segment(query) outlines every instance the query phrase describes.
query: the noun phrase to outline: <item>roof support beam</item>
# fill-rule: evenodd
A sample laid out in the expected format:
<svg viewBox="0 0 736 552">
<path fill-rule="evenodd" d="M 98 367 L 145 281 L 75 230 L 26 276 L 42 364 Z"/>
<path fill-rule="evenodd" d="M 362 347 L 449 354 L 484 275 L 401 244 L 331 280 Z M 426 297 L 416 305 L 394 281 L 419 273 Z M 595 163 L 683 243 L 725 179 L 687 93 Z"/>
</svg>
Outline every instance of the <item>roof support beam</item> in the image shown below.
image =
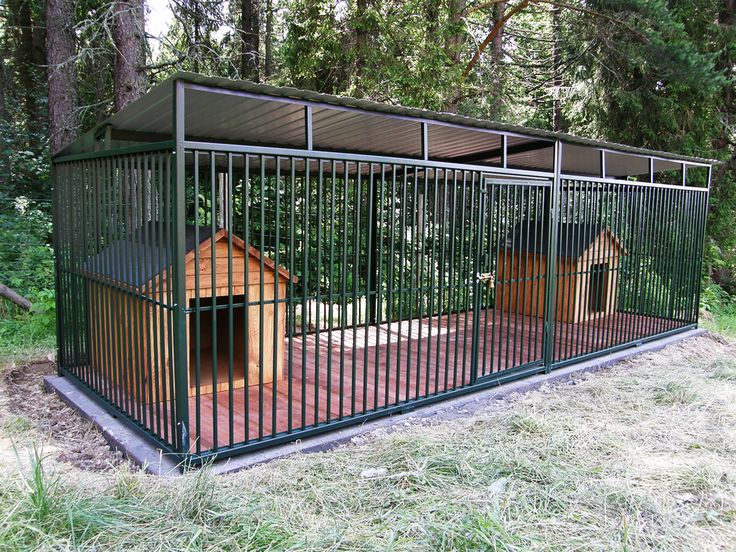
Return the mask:
<svg viewBox="0 0 736 552">
<path fill-rule="evenodd" d="M 312 107 L 308 105 L 304 107 L 305 127 L 305 142 L 307 150 L 312 151 L 313 149 L 313 116 Z"/>
<path fill-rule="evenodd" d="M 605 179 L 606 177 L 606 151 L 602 149 L 599 152 L 599 163 L 600 167 L 599 171 L 600 173 L 600 177 Z"/>
<path fill-rule="evenodd" d="M 428 131 L 428 126 L 426 122 L 421 122 L 421 145 L 422 159 L 426 161 L 429 159 L 429 154 Z"/>
<path fill-rule="evenodd" d="M 467 163 L 491 159 L 500 158 L 505 168 L 508 164 L 508 156 L 543 149 L 554 147 L 555 143 L 544 140 L 536 140 L 509 146 L 507 144 L 506 136 L 502 134 L 502 140 L 501 147 L 481 151 L 466 155 L 451 158 L 454 162 Z"/>
</svg>

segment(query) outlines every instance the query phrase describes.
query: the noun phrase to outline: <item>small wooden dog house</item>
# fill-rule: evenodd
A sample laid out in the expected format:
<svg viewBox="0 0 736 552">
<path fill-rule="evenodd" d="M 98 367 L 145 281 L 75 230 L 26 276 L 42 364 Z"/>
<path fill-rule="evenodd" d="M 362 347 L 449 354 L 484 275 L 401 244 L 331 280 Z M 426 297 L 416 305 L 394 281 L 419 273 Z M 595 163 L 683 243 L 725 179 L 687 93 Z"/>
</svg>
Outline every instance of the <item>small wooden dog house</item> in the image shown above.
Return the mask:
<svg viewBox="0 0 736 552">
<path fill-rule="evenodd" d="M 272 382 L 275 373 L 277 379 L 282 379 L 286 320 L 286 303 L 275 300 L 286 298 L 286 285 L 293 276 L 251 246 L 247 248 L 241 239 L 220 228 L 213 237 L 209 227 L 200 227 L 196 239 L 194 226 L 186 226 L 185 246 L 189 395 L 196 394 L 197 345 L 199 345 L 199 389 L 202 394 L 214 391 L 213 375 L 217 378 L 217 391 L 228 390 L 230 383 L 229 362 L 232 345 L 233 388 Z M 163 390 L 169 383 L 167 374 L 172 374 L 173 357 L 170 342 L 161 343 L 162 328 L 169 325 L 169 313 L 158 305 L 164 303 L 168 288 L 166 273 L 171 267 L 166 250 L 158 245 L 155 223 L 150 223 L 149 229 L 139 228 L 128 239 L 115 242 L 87 262 L 87 271 L 93 276 L 88 287 L 91 367 L 112 365 L 112 373 L 106 375 L 134 396 L 166 396 Z M 121 265 L 115 261 L 133 255 L 139 259 L 134 268 Z M 99 359 L 98 355 L 105 350 L 113 352 L 112 359 Z M 215 281 L 212 270 L 212 246 L 214 242 Z M 230 296 L 232 296 L 232 334 L 230 324 Z M 261 286 L 261 264 L 263 264 L 263 282 Z M 245 302 L 250 303 L 246 316 Z"/>
<path fill-rule="evenodd" d="M 614 313 L 616 308 L 620 258 L 627 253 L 620 241 L 607 227 L 582 223 L 567 223 L 558 225 L 556 307 L 555 319 L 562 322 L 578 323 Z M 522 222 L 513 227 L 499 248 L 496 281 L 497 308 L 514 313 L 543 317 L 545 310 L 545 292 L 548 239 L 546 230 L 548 225 L 541 222 Z"/>
</svg>

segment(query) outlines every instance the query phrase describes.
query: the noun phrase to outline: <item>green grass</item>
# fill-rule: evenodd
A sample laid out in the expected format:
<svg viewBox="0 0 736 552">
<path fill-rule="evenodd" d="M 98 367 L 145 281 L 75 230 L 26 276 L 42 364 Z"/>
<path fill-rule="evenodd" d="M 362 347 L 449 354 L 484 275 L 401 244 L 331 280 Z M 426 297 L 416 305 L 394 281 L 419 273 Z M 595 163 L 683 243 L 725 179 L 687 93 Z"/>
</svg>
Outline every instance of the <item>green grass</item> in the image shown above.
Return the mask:
<svg viewBox="0 0 736 552">
<path fill-rule="evenodd" d="M 700 325 L 712 331 L 732 338 L 736 338 L 736 305 L 731 304 L 727 305 L 719 305 L 704 316 L 701 315 Z"/>
<path fill-rule="evenodd" d="M 676 382 L 667 382 L 662 386 L 657 388 L 654 395 L 654 402 L 659 405 L 664 406 L 687 405 L 694 403 L 697 399 L 697 395 L 691 390 L 687 384 Z"/>
<path fill-rule="evenodd" d="M 12 362 L 18 362 L 45 356 L 53 352 L 55 348 L 55 321 L 53 308 L 38 303 L 29 314 L 18 309 L 9 307 L 5 304 L 0 303 L 0 366 Z"/>
<path fill-rule="evenodd" d="M 395 431 L 374 435 L 327 453 L 294 456 L 231 475 L 215 476 L 206 468 L 179 478 L 154 478 L 125 465 L 103 473 L 89 473 L 60 462 L 53 447 L 61 445 L 49 436 L 26 452 L 0 454 L 0 550 L 52 549 L 143 550 L 686 550 L 729 549 L 736 540 L 736 425 L 736 380 L 725 376 L 736 353 L 736 346 L 722 340 L 701 338 L 583 378 L 574 385 L 559 385 L 524 394 L 472 416 L 434 423 L 400 424 Z M 0 445 L 6 447 L 25 429 L 15 416 L 5 416 L 6 424 L 0 423 Z"/>
</svg>

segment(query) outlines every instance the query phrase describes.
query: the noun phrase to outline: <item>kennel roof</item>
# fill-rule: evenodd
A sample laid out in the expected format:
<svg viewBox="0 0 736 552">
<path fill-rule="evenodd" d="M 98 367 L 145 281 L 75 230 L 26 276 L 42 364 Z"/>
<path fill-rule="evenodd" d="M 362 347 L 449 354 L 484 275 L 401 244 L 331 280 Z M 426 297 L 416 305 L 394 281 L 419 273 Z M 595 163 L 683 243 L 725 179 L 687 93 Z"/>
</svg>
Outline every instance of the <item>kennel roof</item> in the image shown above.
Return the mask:
<svg viewBox="0 0 736 552">
<path fill-rule="evenodd" d="M 171 264 L 171 246 L 166 237 L 166 233 L 159 230 L 157 221 L 151 221 L 132 232 L 128 237 L 115 241 L 95 255 L 89 258 L 85 264 L 86 271 L 100 277 L 134 287 L 144 286 Z M 212 229 L 208 226 L 200 226 L 196 231 L 194 225 L 187 225 L 185 231 L 185 245 L 186 263 L 193 262 L 198 243 L 200 261 L 211 259 L 209 251 L 212 241 Z M 263 259 L 264 267 L 273 272 L 277 270 L 276 263 L 253 246 L 248 246 L 249 256 L 259 261 Z M 221 228 L 216 230 L 214 237 L 214 243 L 228 239 L 228 232 Z M 245 244 L 239 237 L 232 235 L 233 248 L 245 249 Z M 278 272 L 284 279 L 298 280 L 285 269 L 279 266 Z M 136 259 L 135 263 L 129 259 Z"/>
<path fill-rule="evenodd" d="M 596 223 L 559 223 L 558 228 L 557 251 L 560 256 L 576 259 L 580 258 L 602 235 L 606 235 L 621 255 L 625 255 L 626 251 L 618 237 L 606 226 Z M 522 221 L 514 226 L 504 239 L 503 248 L 546 255 L 548 251 L 549 241 L 547 237 L 548 224 L 541 221 Z"/>
<path fill-rule="evenodd" d="M 574 175 L 600 175 L 601 152 L 605 152 L 605 174 L 614 177 L 642 175 L 654 172 L 680 170 L 684 164 L 707 167 L 718 161 L 590 139 L 568 134 L 495 122 L 483 119 L 290 88 L 183 72 L 178 72 L 154 87 L 146 94 L 97 126 L 62 152 L 62 156 L 98 151 L 103 140 L 105 148 L 116 149 L 143 143 L 172 140 L 175 111 L 182 110 L 186 141 L 191 144 L 204 143 L 243 144 L 300 151 L 349 152 L 395 158 L 414 158 L 476 165 L 499 166 L 506 151 L 507 167 L 552 172 L 555 140 L 563 143 L 561 162 L 562 173 Z M 177 99 L 174 86 L 177 81 L 184 83 L 184 93 Z"/>
</svg>

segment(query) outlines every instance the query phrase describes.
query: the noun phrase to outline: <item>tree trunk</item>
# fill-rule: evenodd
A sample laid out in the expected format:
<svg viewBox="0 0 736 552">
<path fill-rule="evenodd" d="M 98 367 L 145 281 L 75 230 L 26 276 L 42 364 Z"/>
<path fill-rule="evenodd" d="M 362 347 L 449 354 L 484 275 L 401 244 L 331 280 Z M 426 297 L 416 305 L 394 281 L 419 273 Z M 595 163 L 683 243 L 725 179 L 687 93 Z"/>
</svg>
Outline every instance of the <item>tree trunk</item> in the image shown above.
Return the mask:
<svg viewBox="0 0 736 552">
<path fill-rule="evenodd" d="M 30 311 L 32 307 L 32 303 L 27 299 L 16 292 L 10 288 L 1 283 L 0 284 L 0 296 L 6 298 L 17 306 L 26 311 Z"/>
<path fill-rule="evenodd" d="M 113 14 L 112 37 L 115 48 L 114 91 L 114 108 L 118 111 L 141 96 L 145 90 L 145 74 L 143 69 L 146 59 L 145 26 L 145 0 L 115 0 L 113 7 Z"/>
<path fill-rule="evenodd" d="M 5 92 L 7 84 L 6 79 L 7 78 L 6 73 L 4 60 L 4 56 L 2 52 L 0 52 L 0 128 L 7 122 L 7 112 Z"/>
<path fill-rule="evenodd" d="M 463 16 L 466 6 L 465 0 L 449 0 L 448 4 L 449 14 L 449 26 L 448 35 L 445 44 L 445 49 L 448 57 L 453 65 L 461 63 L 462 49 L 465 37 L 465 26 L 463 22 Z"/>
<path fill-rule="evenodd" d="M 266 25 L 265 48 L 265 57 L 264 78 L 267 80 L 272 76 L 273 72 L 273 0 L 267 0 L 266 5 Z"/>
<path fill-rule="evenodd" d="M 260 0 L 241 0 L 241 25 L 242 41 L 241 64 L 241 70 L 243 78 L 255 81 L 259 81 L 259 40 L 260 30 L 259 26 L 260 12 Z"/>
<path fill-rule="evenodd" d="M 6 131 L 5 127 L 8 122 L 8 116 L 7 112 L 5 92 L 7 84 L 6 80 L 7 79 L 4 60 L 4 54 L 0 52 L 0 134 Z M 5 151 L 6 149 L 3 144 L 0 144 L 1 149 L 0 152 L 0 189 L 7 190 L 7 181 L 10 170 L 9 158 Z"/>
<path fill-rule="evenodd" d="M 552 95 L 553 99 L 552 112 L 552 130 L 558 132 L 562 130 L 563 122 L 562 124 L 561 103 L 560 98 L 562 85 L 561 62 L 561 27 L 560 16 L 561 8 L 556 5 L 552 5 L 551 10 L 553 39 L 552 80 L 553 91 Z"/>
<path fill-rule="evenodd" d="M 46 12 L 48 75 L 49 136 L 51 153 L 55 154 L 72 142 L 77 135 L 79 123 L 77 79 L 75 64 L 76 47 L 74 29 L 74 8 L 72 0 L 47 0 Z"/>
<path fill-rule="evenodd" d="M 466 30 L 463 18 L 466 7 L 466 0 L 448 0 L 449 27 L 447 37 L 445 43 L 445 51 L 451 67 L 457 70 L 462 59 L 462 50 L 466 36 Z M 445 106 L 445 110 L 456 114 L 460 98 L 456 94 Z"/>
<path fill-rule="evenodd" d="M 20 87 L 25 126 L 28 134 L 38 134 L 41 130 L 41 113 L 39 99 L 43 94 L 41 90 L 43 79 L 41 75 L 41 69 L 45 62 L 45 58 L 40 56 L 37 47 L 38 27 L 44 27 L 34 20 L 33 13 L 31 9 L 31 2 L 23 0 L 8 1 L 9 24 L 18 29 L 18 38 L 13 50 L 18 80 Z"/>
<path fill-rule="evenodd" d="M 438 27 L 439 13 L 439 7 L 436 0 L 426 0 L 424 7 L 426 21 L 427 37 L 427 42 L 433 42 L 437 39 L 436 35 Z"/>
<path fill-rule="evenodd" d="M 365 18 L 366 12 L 368 5 L 368 0 L 357 0 L 355 32 L 356 55 L 355 76 L 357 82 L 363 76 L 366 64 L 366 53 L 368 34 Z"/>
<path fill-rule="evenodd" d="M 491 44 L 492 66 L 493 73 L 492 77 L 494 86 L 492 104 L 492 112 L 494 116 L 498 117 L 502 109 L 503 103 L 503 95 L 505 83 L 503 65 L 503 46 L 504 28 L 502 28 L 494 37 Z M 493 15 L 493 26 L 503 19 L 506 9 L 506 2 L 500 2 L 494 6 Z"/>
</svg>

